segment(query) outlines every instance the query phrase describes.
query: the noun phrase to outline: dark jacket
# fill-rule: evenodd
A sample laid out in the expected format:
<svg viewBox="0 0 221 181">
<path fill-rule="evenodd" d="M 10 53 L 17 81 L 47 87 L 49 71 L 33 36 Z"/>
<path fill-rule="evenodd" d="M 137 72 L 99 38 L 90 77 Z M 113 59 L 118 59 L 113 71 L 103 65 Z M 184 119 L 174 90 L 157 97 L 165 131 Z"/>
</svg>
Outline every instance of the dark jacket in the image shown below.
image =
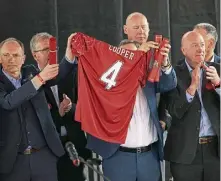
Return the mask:
<svg viewBox="0 0 221 181">
<path fill-rule="evenodd" d="M 59 138 L 51 116 L 46 99 L 44 91 L 42 87 L 38 90 L 36 90 L 30 79 L 38 73 L 37 69 L 33 66 L 27 66 L 22 68 L 21 72 L 22 76 L 22 81 L 24 84 L 19 88 L 17 90 L 0 69 L 0 173 L 9 173 L 12 169 L 18 153 L 18 149 L 21 142 L 21 126 L 23 121 L 22 110 L 22 104 L 26 102 L 26 101 L 30 101 L 35 111 L 37 116 L 45 138 L 47 145 L 56 156 L 59 157 L 63 155 L 64 151 Z M 46 86 L 50 86 L 64 79 L 68 72 L 72 70 L 73 65 L 69 63 L 64 59 L 60 65 L 59 74 L 56 79 L 47 82 Z"/>
<path fill-rule="evenodd" d="M 178 163 L 186 164 L 190 164 L 193 160 L 195 156 L 197 148 L 199 137 L 200 126 L 201 112 L 201 105 L 198 93 L 195 95 L 193 100 L 189 103 L 186 97 L 186 90 L 189 86 L 191 82 L 191 77 L 185 61 L 181 64 L 176 66 L 175 69 L 177 77 L 177 87 L 171 91 L 165 94 L 167 98 L 168 104 L 168 110 L 172 117 L 172 123 L 170 129 L 168 133 L 167 138 L 165 145 L 165 160 Z M 203 73 L 202 90 L 202 99 L 204 107 L 208 115 L 211 122 L 213 128 L 218 138 L 218 144 L 220 141 L 220 95 L 214 90 L 210 90 L 206 89 L 206 82 L 205 73 Z M 220 64 L 212 63 L 207 63 L 210 65 L 215 66 L 218 72 L 220 72 Z M 218 154 L 220 152 L 217 150 Z"/>
<path fill-rule="evenodd" d="M 48 102 L 50 105 L 50 111 L 54 122 L 58 133 L 59 133 L 60 136 L 61 126 L 63 126 L 66 128 L 67 132 L 67 136 L 63 137 L 60 137 L 63 144 L 64 146 L 67 141 L 71 141 L 75 146 L 76 149 L 79 155 L 85 159 L 87 159 L 91 156 L 91 152 L 87 149 L 85 148 L 87 140 L 86 139 L 85 133 L 81 130 L 81 126 L 80 122 L 78 122 L 74 121 L 75 112 L 75 108 L 76 104 L 73 101 L 71 110 L 62 117 L 60 116 L 58 107 L 55 100 L 54 96 L 50 88 L 51 87 L 45 87 L 44 90 L 45 90 L 46 98 Z M 57 83 L 58 91 L 58 95 L 60 102 L 63 100 L 63 93 L 67 94 L 68 97 L 73 100 L 73 94 L 72 90 L 73 78 L 73 74 L 71 73 L 75 70 L 72 70 L 68 75 L 66 79 L 58 84 Z M 74 69 L 76 68 L 75 66 Z"/>
</svg>

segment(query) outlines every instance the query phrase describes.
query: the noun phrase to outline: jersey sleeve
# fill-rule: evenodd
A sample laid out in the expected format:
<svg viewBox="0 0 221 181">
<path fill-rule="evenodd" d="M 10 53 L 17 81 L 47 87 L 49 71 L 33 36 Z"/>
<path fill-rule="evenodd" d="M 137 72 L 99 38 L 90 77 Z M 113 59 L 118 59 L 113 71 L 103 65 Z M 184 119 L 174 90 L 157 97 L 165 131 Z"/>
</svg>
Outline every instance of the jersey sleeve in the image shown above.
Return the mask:
<svg viewBox="0 0 221 181">
<path fill-rule="evenodd" d="M 71 44 L 72 53 L 77 56 L 79 56 L 83 55 L 87 52 L 93 47 L 96 40 L 96 39 L 82 33 L 78 32 L 75 36 L 73 36 Z"/>
</svg>

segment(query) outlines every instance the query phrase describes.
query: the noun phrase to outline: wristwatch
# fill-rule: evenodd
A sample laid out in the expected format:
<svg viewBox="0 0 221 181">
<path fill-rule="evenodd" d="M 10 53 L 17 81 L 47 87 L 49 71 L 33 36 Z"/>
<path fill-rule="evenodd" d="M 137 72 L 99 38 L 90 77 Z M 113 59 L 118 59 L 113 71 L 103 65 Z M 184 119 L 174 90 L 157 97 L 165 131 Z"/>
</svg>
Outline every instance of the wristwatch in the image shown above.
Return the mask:
<svg viewBox="0 0 221 181">
<path fill-rule="evenodd" d="M 161 68 L 164 70 L 171 67 L 172 66 L 169 60 L 168 60 L 166 65 L 164 67 L 162 64 Z"/>
</svg>

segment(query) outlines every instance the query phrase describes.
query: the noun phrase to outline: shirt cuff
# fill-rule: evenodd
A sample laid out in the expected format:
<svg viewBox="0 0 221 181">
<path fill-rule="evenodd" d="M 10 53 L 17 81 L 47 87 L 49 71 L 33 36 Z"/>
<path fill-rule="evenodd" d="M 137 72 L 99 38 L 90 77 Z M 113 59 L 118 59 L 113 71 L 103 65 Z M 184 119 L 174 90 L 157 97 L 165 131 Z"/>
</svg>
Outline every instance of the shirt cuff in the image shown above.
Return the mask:
<svg viewBox="0 0 221 181">
<path fill-rule="evenodd" d="M 215 91 L 216 91 L 219 96 L 220 94 L 220 88 L 216 88 Z"/>
<path fill-rule="evenodd" d="M 65 127 L 66 126 L 61 126 L 60 131 L 60 136 L 67 136 L 67 131 Z"/>
<path fill-rule="evenodd" d="M 74 60 L 69 60 L 65 55 L 65 59 L 70 63 L 73 64 L 77 64 L 77 59 L 78 58 L 74 57 Z"/>
<path fill-rule="evenodd" d="M 164 70 L 165 69 L 161 69 L 164 73 L 168 75 L 169 74 L 172 72 L 172 66 L 169 67 L 171 68 Z"/>
<path fill-rule="evenodd" d="M 32 81 L 34 80 L 31 80 L 32 83 L 35 89 L 37 90 L 42 86 L 37 85 Z"/>
<path fill-rule="evenodd" d="M 187 91 L 186 93 L 186 96 L 187 100 L 189 103 L 192 102 L 192 101 L 194 97 L 195 96 L 190 95 Z"/>
</svg>

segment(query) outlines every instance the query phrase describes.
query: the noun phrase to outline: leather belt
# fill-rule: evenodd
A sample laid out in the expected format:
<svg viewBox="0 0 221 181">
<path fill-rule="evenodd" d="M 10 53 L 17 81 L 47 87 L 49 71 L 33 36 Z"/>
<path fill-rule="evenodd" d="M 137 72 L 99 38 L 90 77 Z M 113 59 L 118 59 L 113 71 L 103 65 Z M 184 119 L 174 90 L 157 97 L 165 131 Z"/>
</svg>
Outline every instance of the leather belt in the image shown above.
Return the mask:
<svg viewBox="0 0 221 181">
<path fill-rule="evenodd" d="M 151 145 L 147 146 L 134 148 L 132 148 L 124 147 L 120 146 L 119 150 L 123 152 L 137 153 L 141 153 L 150 151 L 151 149 Z"/>
<path fill-rule="evenodd" d="M 27 148 L 24 152 L 19 152 L 19 154 L 28 155 L 32 154 L 33 153 L 40 151 L 40 149 L 31 148 Z"/>
<path fill-rule="evenodd" d="M 215 136 L 208 136 L 206 137 L 200 137 L 199 140 L 199 144 L 207 144 L 212 142 L 216 140 L 218 138 Z"/>
</svg>

